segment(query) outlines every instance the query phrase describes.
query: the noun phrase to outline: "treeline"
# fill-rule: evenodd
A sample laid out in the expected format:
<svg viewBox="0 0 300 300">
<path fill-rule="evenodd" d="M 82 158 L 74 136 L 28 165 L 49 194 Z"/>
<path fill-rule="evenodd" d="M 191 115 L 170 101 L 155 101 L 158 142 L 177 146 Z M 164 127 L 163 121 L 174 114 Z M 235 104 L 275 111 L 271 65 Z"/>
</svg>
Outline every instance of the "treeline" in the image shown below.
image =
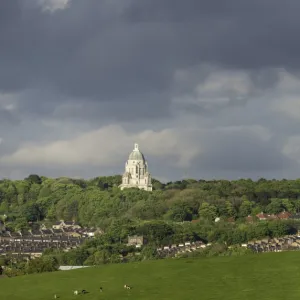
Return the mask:
<svg viewBox="0 0 300 300">
<path fill-rule="evenodd" d="M 54 179 L 36 175 L 31 175 L 23 180 L 9 180 L 5 179 L 0 181 L 0 214 L 11 230 L 19 230 L 29 226 L 28 222 L 52 222 L 59 219 L 70 220 L 75 220 L 83 226 L 98 226 L 105 230 L 116 220 L 124 219 L 139 220 L 162 220 L 180 222 L 198 219 L 213 221 L 217 217 L 227 219 L 242 220 L 249 215 L 255 215 L 262 211 L 273 214 L 286 210 L 292 213 L 300 212 L 300 180 L 268 180 L 262 179 L 255 181 L 248 179 L 243 179 L 235 181 L 217 180 L 213 181 L 197 180 L 190 179 L 163 184 L 157 180 L 153 180 L 154 192 L 148 192 L 136 189 L 126 189 L 122 191 L 117 187 L 121 182 L 121 176 L 100 177 L 89 180 L 65 178 L 58 178 Z"/>
</svg>

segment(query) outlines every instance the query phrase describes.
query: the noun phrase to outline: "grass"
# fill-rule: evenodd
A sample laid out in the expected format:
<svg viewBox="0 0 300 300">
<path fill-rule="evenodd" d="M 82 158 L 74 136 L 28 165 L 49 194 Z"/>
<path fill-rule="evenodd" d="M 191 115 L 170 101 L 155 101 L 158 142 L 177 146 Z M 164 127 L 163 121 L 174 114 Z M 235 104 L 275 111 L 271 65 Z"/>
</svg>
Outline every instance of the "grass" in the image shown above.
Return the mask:
<svg viewBox="0 0 300 300">
<path fill-rule="evenodd" d="M 148 261 L 140 263 L 120 264 L 89 268 L 70 271 L 64 271 L 0 279 L 0 300 L 34 300 L 53 299 L 56 292 L 61 300 L 79 299 L 95 300 L 103 299 L 110 300 L 135 299 L 144 300 L 148 299 L 197 300 L 216 299 L 229 300 L 240 299 L 245 300 L 249 299 L 278 300 L 287 299 L 291 300 L 300 298 L 300 252 L 285 252 L 281 253 L 270 253 L 258 255 L 250 255 L 239 257 L 219 257 L 213 258 Z M 71 291 L 76 290 L 87 289 L 88 294 L 75 296 Z M 133 290 L 124 290 L 123 284 L 131 285 Z M 101 285 L 103 289 L 103 293 L 98 292 Z"/>
</svg>

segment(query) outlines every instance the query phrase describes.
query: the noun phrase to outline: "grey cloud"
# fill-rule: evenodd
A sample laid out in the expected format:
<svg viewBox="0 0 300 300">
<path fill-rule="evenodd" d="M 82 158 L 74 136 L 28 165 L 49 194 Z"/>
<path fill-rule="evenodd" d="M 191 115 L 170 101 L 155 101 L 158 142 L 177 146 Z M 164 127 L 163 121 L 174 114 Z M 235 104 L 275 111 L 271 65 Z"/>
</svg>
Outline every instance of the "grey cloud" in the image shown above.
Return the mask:
<svg viewBox="0 0 300 300">
<path fill-rule="evenodd" d="M 262 142 L 253 137 L 243 135 L 208 137 L 204 147 L 206 151 L 195 163 L 191 171 L 195 177 L 208 176 L 231 176 L 264 174 L 278 176 L 286 172 L 293 175 L 297 174 L 289 159 L 285 158 L 280 152 L 287 136 L 298 133 L 297 122 L 270 110 L 273 100 L 280 95 L 276 87 L 280 80 L 278 70 L 282 68 L 299 76 L 300 63 L 299 56 L 300 44 L 298 37 L 300 3 L 295 1 L 261 0 L 246 1 L 240 0 L 217 1 L 183 0 L 122 0 L 118 1 L 72 0 L 70 8 L 46 14 L 33 0 L 0 1 L 0 93 L 19 93 L 17 110 L 8 112 L 0 109 L 0 136 L 4 141 L 0 148 L 1 154 L 11 152 L 27 141 L 47 141 L 73 137 L 84 131 L 98 128 L 106 124 L 123 123 L 134 132 L 146 129 L 153 129 L 189 127 L 194 128 L 260 124 L 274 131 L 276 135 L 272 141 Z M 198 94 L 199 103 L 192 104 L 183 99 L 182 105 L 174 106 L 174 97 L 194 96 L 193 90 L 217 70 L 241 72 L 248 75 L 251 87 L 241 96 L 229 87 Z M 173 167 L 162 167 L 164 161 L 150 156 L 153 167 L 153 175 L 176 179 L 183 171 Z M 35 171 L 51 175 L 67 173 L 74 176 L 81 171 L 87 178 L 89 174 L 106 174 L 111 169 L 63 170 L 48 170 L 40 168 Z M 30 172 L 34 172 L 34 168 L 13 171 L 12 175 Z M 212 104 L 218 97 L 226 97 L 228 101 Z M 186 79 L 177 80 L 178 71 L 185 73 Z M 283 102 L 289 91 L 285 90 L 280 96 Z M 300 95 L 296 88 L 292 93 Z M 115 171 L 121 172 L 123 166 Z"/>
<path fill-rule="evenodd" d="M 193 176 L 205 178 L 225 178 L 236 179 L 239 177 L 245 177 L 255 179 L 262 177 L 271 178 L 284 178 L 296 176 L 297 173 L 294 161 L 282 154 L 281 149 L 276 140 L 264 141 L 253 136 L 241 132 L 240 134 L 223 135 L 221 134 L 207 138 L 207 142 L 204 146 L 204 153 L 194 160 L 189 171 Z"/>
<path fill-rule="evenodd" d="M 252 69 L 273 66 L 282 66 L 299 67 L 297 53 L 300 45 L 295 37 L 299 23 L 297 12 L 300 4 L 292 0 L 288 1 L 283 5 L 281 1 L 266 0 L 260 1 L 241 1 L 237 0 L 223 1 L 199 1 L 195 0 L 185 1 L 145 1 L 134 1 L 134 5 L 128 9 L 128 19 L 136 23 L 149 22 L 159 22 L 163 24 L 170 23 L 180 28 L 176 36 L 189 43 L 185 54 L 197 61 L 211 61 L 229 67 L 239 67 Z"/>
<path fill-rule="evenodd" d="M 129 105 L 130 101 L 121 101 L 115 102 L 113 106 L 109 101 L 100 103 L 92 103 L 88 105 L 83 104 L 81 105 L 72 105 L 72 103 L 67 104 L 65 107 L 56 107 L 56 110 L 53 115 L 55 118 L 73 121 L 87 119 L 99 126 L 102 122 L 122 122 L 131 121 L 138 122 L 143 121 L 146 119 L 150 119 L 150 120 L 168 116 L 169 112 L 164 100 L 156 111 L 152 104 L 163 98 L 162 96 L 153 94 L 155 95 L 141 97 L 140 101 L 136 101 Z"/>
<path fill-rule="evenodd" d="M 100 13 L 103 7 L 102 1 L 72 1 L 70 8 L 53 14 L 43 14 L 39 8 L 22 6 L 20 1 L 12 0 L 13 4 L 2 4 L 2 10 L 11 12 L 13 23 L 7 17 L 1 32 L 1 37 L 4 42 L 1 52 L 1 88 L 9 90 L 44 84 L 57 89 L 68 95 L 103 100 L 121 99 L 124 94 L 130 94 L 135 101 L 135 93 L 166 90 L 171 83 L 173 73 L 177 69 L 191 66 L 206 62 L 215 63 L 222 66 L 252 69 L 273 66 L 299 67 L 297 56 L 299 47 L 294 35 L 298 27 L 298 16 L 295 12 L 300 8 L 300 4 L 290 1 L 279 9 L 275 1 L 251 1 L 251 3 L 233 0 L 224 2 L 218 1 L 211 3 L 200 1 L 131 1 L 121 13 L 106 16 Z M 268 11 L 269 18 L 264 17 Z"/>
<path fill-rule="evenodd" d="M 8 110 L 0 108 L 0 126 L 6 127 L 7 129 L 7 126 L 15 126 L 19 124 L 20 120 L 14 113 Z"/>
</svg>

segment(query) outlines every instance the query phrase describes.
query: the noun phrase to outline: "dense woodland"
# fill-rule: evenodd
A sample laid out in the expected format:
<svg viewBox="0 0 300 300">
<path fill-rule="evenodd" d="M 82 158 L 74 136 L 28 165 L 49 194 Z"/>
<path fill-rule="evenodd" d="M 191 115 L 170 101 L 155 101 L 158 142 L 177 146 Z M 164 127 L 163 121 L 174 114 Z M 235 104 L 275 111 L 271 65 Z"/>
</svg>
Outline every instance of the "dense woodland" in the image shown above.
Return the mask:
<svg viewBox="0 0 300 300">
<path fill-rule="evenodd" d="M 189 179 L 165 184 L 153 179 L 154 192 L 148 192 L 137 189 L 126 189 L 122 192 L 118 187 L 121 181 L 121 176 L 100 177 L 89 180 L 65 178 L 49 178 L 31 175 L 23 180 L 9 180 L 5 179 L 0 182 L 0 214 L 10 230 L 18 230 L 25 229 L 30 226 L 30 222 L 37 222 L 50 223 L 60 219 L 69 220 L 75 220 L 83 226 L 96 226 L 105 231 L 118 230 L 118 239 L 126 238 L 128 233 L 143 233 L 148 225 L 161 223 L 170 226 L 177 226 L 179 222 L 198 220 L 197 225 L 202 231 L 206 226 L 217 225 L 213 223 L 216 217 L 220 217 L 226 224 L 228 220 L 234 220 L 237 224 L 245 222 L 245 216 L 254 215 L 262 211 L 272 214 L 276 214 L 284 210 L 294 213 L 300 212 L 300 180 L 268 180 L 262 179 L 255 181 L 248 179 L 243 179 L 236 181 L 219 180 L 211 181 Z M 209 231 L 201 236 L 209 240 L 213 232 Z M 227 226 L 220 225 L 221 229 Z"/>
<path fill-rule="evenodd" d="M 52 179 L 31 174 L 28 178 L 13 181 L 5 179 L 0 181 L 0 215 L 6 214 L 9 221 L 13 221 L 14 229 L 19 229 L 31 222 L 45 220 L 52 221 L 61 219 L 78 221 L 82 226 L 98 226 L 104 229 L 111 225 L 114 221 L 122 219 L 135 220 L 166 220 L 178 222 L 189 221 L 196 219 L 208 219 L 212 220 L 216 217 L 240 219 L 264 211 L 271 214 L 285 210 L 295 213 L 300 211 L 300 180 L 269 180 L 261 179 L 257 181 L 246 179 L 235 181 L 218 180 L 214 181 L 196 180 L 190 179 L 163 184 L 153 179 L 154 192 L 148 192 L 136 189 L 119 190 L 118 186 L 121 181 L 121 176 L 101 177 L 90 180 L 84 180 L 65 178 Z"/>
<path fill-rule="evenodd" d="M 23 180 L 0 180 L 0 216 L 8 229 L 13 231 L 27 229 L 34 224 L 42 223 L 50 225 L 57 220 L 75 220 L 83 226 L 93 226 L 101 228 L 106 233 L 85 243 L 81 248 L 67 253 L 60 253 L 50 250 L 42 258 L 30 263 L 27 268 L 35 270 L 43 270 L 49 268 L 49 264 L 67 264 L 71 265 L 86 264 L 96 264 L 119 261 L 120 255 L 132 254 L 130 260 L 156 258 L 156 247 L 186 241 L 200 240 L 225 245 L 236 245 L 252 239 L 257 239 L 269 236 L 273 237 L 296 233 L 300 226 L 299 220 L 291 220 L 255 221 L 249 224 L 244 219 L 249 215 L 253 216 L 262 211 L 271 214 L 276 214 L 285 210 L 295 214 L 300 211 L 300 180 L 270 180 L 262 179 L 255 181 L 244 179 L 234 181 L 220 180 L 210 181 L 189 179 L 164 184 L 153 179 L 154 192 L 148 192 L 137 189 L 126 189 L 122 192 L 118 187 L 121 181 L 121 176 L 100 177 L 89 180 L 65 178 L 48 178 L 36 175 L 31 175 Z M 148 245 L 142 249 L 142 255 L 135 256 L 135 249 L 124 246 L 127 241 L 127 236 L 133 234 L 142 234 L 148 241 Z M 220 218 L 220 222 L 215 222 L 216 217 Z M 213 253 L 219 252 L 212 249 Z M 37 265 L 44 260 L 43 264 Z"/>
</svg>

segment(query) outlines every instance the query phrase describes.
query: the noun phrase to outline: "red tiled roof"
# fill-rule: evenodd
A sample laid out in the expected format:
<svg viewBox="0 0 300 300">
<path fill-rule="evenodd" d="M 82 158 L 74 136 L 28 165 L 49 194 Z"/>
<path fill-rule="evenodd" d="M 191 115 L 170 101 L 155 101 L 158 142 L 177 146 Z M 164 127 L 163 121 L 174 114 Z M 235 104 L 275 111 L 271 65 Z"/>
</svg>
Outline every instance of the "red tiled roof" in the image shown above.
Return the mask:
<svg viewBox="0 0 300 300">
<path fill-rule="evenodd" d="M 286 211 L 284 211 L 280 213 L 276 216 L 280 219 L 288 219 L 291 215 L 292 214 Z"/>
<path fill-rule="evenodd" d="M 262 212 L 256 215 L 256 217 L 258 217 L 260 219 L 266 219 L 268 216 L 264 213 Z"/>
<path fill-rule="evenodd" d="M 201 221 L 198 219 L 196 220 L 191 220 L 191 223 L 197 223 Z"/>
</svg>

